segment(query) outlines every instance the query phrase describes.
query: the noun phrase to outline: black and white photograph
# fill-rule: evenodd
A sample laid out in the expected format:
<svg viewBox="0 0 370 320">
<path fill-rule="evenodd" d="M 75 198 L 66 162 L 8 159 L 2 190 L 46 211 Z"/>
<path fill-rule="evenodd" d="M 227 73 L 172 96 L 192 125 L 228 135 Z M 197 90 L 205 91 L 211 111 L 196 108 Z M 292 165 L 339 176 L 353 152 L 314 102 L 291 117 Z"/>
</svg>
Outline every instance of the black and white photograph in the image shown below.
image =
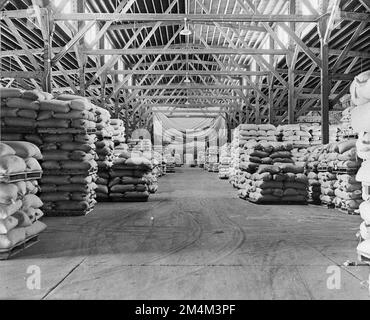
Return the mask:
<svg viewBox="0 0 370 320">
<path fill-rule="evenodd" d="M 94 300 L 122 302 L 120 314 L 132 319 L 225 317 L 230 320 L 244 314 L 252 314 L 247 304 L 283 300 L 370 300 L 370 0 L 0 0 L 0 300 Z M 273 308 L 259 304 L 258 312 Z"/>
</svg>

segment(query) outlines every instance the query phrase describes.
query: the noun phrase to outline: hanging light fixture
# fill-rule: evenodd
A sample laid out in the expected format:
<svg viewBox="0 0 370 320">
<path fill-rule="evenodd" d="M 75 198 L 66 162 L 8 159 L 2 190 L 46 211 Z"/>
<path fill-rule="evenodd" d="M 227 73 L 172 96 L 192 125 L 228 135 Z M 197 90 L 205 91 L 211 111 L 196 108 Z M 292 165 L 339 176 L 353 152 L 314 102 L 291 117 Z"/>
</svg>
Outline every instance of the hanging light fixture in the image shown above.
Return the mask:
<svg viewBox="0 0 370 320">
<path fill-rule="evenodd" d="M 184 21 L 184 26 L 183 30 L 180 31 L 180 34 L 184 36 L 188 36 L 192 34 L 191 30 L 188 28 L 187 19 L 185 16 Z M 185 3 L 185 14 L 189 15 L 189 5 L 188 1 L 190 0 L 186 0 Z"/>
<path fill-rule="evenodd" d="M 192 34 L 192 33 L 188 26 L 187 22 L 187 18 L 184 18 L 184 27 L 180 32 L 180 34 L 184 36 L 188 36 Z"/>
</svg>

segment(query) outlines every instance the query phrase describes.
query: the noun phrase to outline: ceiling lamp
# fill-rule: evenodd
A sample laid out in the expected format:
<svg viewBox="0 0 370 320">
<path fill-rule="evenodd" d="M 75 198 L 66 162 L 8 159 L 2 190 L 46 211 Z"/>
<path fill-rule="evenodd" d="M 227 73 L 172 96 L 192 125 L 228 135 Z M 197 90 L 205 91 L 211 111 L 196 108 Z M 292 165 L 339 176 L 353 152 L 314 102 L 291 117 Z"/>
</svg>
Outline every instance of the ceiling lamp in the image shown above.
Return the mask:
<svg viewBox="0 0 370 320">
<path fill-rule="evenodd" d="M 191 81 L 188 76 L 187 74 L 185 79 L 184 82 L 184 83 L 189 84 L 191 83 Z"/>
<path fill-rule="evenodd" d="M 180 34 L 184 36 L 188 36 L 192 34 L 191 30 L 188 27 L 187 22 L 187 18 L 184 18 L 184 27 L 180 32 Z"/>
</svg>

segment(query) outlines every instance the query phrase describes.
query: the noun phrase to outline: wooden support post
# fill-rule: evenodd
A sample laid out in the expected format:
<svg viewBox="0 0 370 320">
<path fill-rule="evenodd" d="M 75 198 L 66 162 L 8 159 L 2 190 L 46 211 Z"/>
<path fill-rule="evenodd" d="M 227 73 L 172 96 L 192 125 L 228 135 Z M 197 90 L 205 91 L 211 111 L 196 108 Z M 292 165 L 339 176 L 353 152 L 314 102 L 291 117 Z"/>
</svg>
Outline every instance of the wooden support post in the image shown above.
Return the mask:
<svg viewBox="0 0 370 320">
<path fill-rule="evenodd" d="M 242 91 L 245 96 L 248 99 L 242 99 L 242 103 L 241 101 L 243 107 L 241 108 L 243 113 L 244 113 L 245 123 L 248 123 L 249 121 L 249 103 L 250 99 L 249 94 L 249 90 L 247 89 L 243 89 Z M 248 84 L 248 80 L 245 78 L 249 76 L 242 76 L 241 81 L 242 79 L 242 86 L 247 86 Z"/>
<path fill-rule="evenodd" d="M 125 128 L 126 142 L 128 141 L 129 131 L 129 105 L 127 104 L 124 105 L 125 111 Z"/>
<path fill-rule="evenodd" d="M 105 99 L 106 97 L 106 92 L 107 74 L 105 73 L 103 73 L 100 78 L 101 84 L 101 88 L 100 92 L 101 98 L 101 106 L 103 109 L 106 103 Z M 101 37 L 99 40 L 99 47 L 100 49 L 104 49 L 105 47 L 105 37 Z M 105 57 L 103 56 L 101 57 L 100 58 L 100 67 L 104 65 L 105 63 Z M 115 111 L 116 113 L 116 110 Z"/>
<path fill-rule="evenodd" d="M 329 99 L 330 91 L 329 72 L 328 67 L 329 47 L 328 43 L 325 39 L 325 35 L 327 31 L 327 16 L 320 19 L 318 27 L 320 39 L 320 50 L 322 63 L 321 74 L 321 121 L 322 139 L 322 143 L 325 144 L 329 143 Z M 326 0 L 321 0 L 320 5 L 321 13 L 326 13 L 328 8 L 328 4 Z"/>
<path fill-rule="evenodd" d="M 274 108 L 273 89 L 273 85 L 274 77 L 272 73 L 270 73 L 269 77 L 268 75 L 269 89 L 268 96 L 269 100 L 268 105 L 268 120 L 270 124 L 273 124 L 274 122 Z M 274 49 L 275 45 L 275 43 L 273 38 L 270 34 L 269 39 L 269 47 L 270 49 Z M 274 56 L 272 55 L 270 56 L 269 57 L 269 63 L 272 65 L 274 65 Z"/>
<path fill-rule="evenodd" d="M 260 94 L 259 91 L 254 91 L 255 97 L 255 124 L 261 124 L 260 106 L 260 101 L 259 103 L 260 98 Z M 260 76 L 256 76 L 256 83 L 259 88 L 260 86 Z M 256 67 L 256 71 L 258 71 L 260 70 L 260 66 L 258 64 Z"/>
<path fill-rule="evenodd" d="M 54 25 L 53 21 L 51 19 L 52 14 L 49 5 L 48 7 L 49 1 L 45 1 L 44 6 L 47 7 L 47 10 L 43 11 L 43 14 L 41 18 L 42 29 L 42 33 L 44 44 L 44 51 L 43 56 L 44 60 L 43 71 L 43 75 L 41 79 L 41 86 L 43 91 L 50 93 L 52 92 L 52 68 L 51 64 L 52 54 L 52 29 Z"/>
<path fill-rule="evenodd" d="M 78 48 L 78 52 L 79 74 L 79 78 L 80 88 L 79 92 L 81 96 L 85 96 L 86 94 L 86 85 L 85 76 L 86 62 L 87 58 L 85 52 L 84 54 L 85 48 L 85 37 L 83 36 L 79 42 Z M 86 0 L 76 0 L 77 9 L 77 13 L 84 13 L 85 11 L 86 4 Z M 78 22 L 78 31 L 79 31 L 84 28 L 85 22 L 81 20 L 79 21 Z"/>
<path fill-rule="evenodd" d="M 289 46 L 288 48 L 289 52 L 287 56 L 288 70 L 288 123 L 291 124 L 295 123 L 295 109 L 296 105 L 295 92 L 295 85 L 294 87 L 295 77 L 294 71 L 293 58 L 295 49 L 295 45 L 294 41 L 291 37 L 289 41 Z M 289 14 L 295 15 L 296 11 L 296 0 L 289 0 Z M 293 32 L 295 32 L 295 23 L 291 21 L 290 27 Z"/>
<path fill-rule="evenodd" d="M 268 122 L 271 124 L 273 124 L 275 120 L 274 103 L 273 87 L 273 83 L 274 79 L 272 74 L 268 77 L 269 85 L 269 98 L 268 117 Z"/>
</svg>

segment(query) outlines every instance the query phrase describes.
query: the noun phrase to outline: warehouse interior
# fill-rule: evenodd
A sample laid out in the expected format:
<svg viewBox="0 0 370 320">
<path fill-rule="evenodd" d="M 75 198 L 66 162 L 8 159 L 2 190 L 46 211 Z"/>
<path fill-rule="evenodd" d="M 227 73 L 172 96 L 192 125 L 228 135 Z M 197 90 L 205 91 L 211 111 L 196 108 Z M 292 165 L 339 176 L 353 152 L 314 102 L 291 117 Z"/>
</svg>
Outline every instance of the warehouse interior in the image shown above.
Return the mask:
<svg viewBox="0 0 370 320">
<path fill-rule="evenodd" d="M 288 299 L 369 299 L 370 222 L 370 0 L 0 0 L 0 299 L 186 299 L 252 299 L 265 300 Z"/>
</svg>

